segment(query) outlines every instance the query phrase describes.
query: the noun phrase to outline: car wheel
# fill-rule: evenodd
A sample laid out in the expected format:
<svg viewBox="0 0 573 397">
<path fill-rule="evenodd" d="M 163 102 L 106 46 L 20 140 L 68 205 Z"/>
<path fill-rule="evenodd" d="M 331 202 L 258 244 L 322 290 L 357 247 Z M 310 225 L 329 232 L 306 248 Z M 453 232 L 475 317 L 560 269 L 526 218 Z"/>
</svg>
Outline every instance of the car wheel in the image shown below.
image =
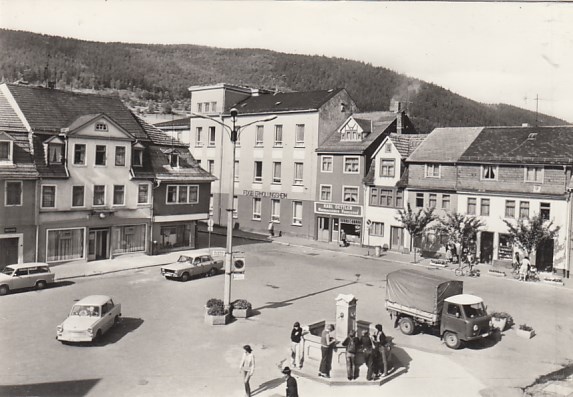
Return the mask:
<svg viewBox="0 0 573 397">
<path fill-rule="evenodd" d="M 41 280 L 36 283 L 36 288 L 39 290 L 45 289 L 47 284 L 46 283 L 44 280 Z"/>
<path fill-rule="evenodd" d="M 461 345 L 461 340 L 460 340 L 458 335 L 452 332 L 448 331 L 447 330 L 444 334 L 444 340 L 447 346 L 452 349 L 458 349 Z"/>
<path fill-rule="evenodd" d="M 98 342 L 100 341 L 102 337 L 102 333 L 101 329 L 99 330 L 98 330 L 93 340 L 94 342 Z"/>
<path fill-rule="evenodd" d="M 410 318 L 409 317 L 405 317 L 400 320 L 399 324 L 401 332 L 406 335 L 411 335 L 414 333 L 415 327 L 414 321 Z"/>
<path fill-rule="evenodd" d="M 189 280 L 189 274 L 187 273 L 183 273 L 181 277 L 181 281 L 185 282 Z"/>
<path fill-rule="evenodd" d="M 5 285 L 1 285 L 3 286 L 0 286 L 0 295 L 7 295 L 9 292 L 9 287 Z"/>
<path fill-rule="evenodd" d="M 211 268 L 207 274 L 208 277 L 211 277 L 216 275 L 217 274 L 217 270 L 214 268 L 212 268 L 212 270 Z"/>
</svg>

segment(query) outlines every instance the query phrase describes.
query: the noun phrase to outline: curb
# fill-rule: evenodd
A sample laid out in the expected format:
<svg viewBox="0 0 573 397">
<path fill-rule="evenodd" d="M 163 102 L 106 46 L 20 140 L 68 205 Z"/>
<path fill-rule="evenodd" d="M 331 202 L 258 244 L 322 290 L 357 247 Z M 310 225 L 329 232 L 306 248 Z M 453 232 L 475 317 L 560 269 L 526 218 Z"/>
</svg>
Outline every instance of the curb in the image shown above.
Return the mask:
<svg viewBox="0 0 573 397">
<path fill-rule="evenodd" d="M 125 271 L 141 269 L 150 268 L 165 265 L 169 263 L 159 263 L 161 264 L 145 265 L 147 266 L 128 267 L 124 268 L 98 272 L 96 273 L 76 275 L 63 277 L 57 277 L 56 282 L 61 281 L 79 278 L 85 278 L 89 277 L 105 275 L 110 274 L 117 273 Z"/>
</svg>

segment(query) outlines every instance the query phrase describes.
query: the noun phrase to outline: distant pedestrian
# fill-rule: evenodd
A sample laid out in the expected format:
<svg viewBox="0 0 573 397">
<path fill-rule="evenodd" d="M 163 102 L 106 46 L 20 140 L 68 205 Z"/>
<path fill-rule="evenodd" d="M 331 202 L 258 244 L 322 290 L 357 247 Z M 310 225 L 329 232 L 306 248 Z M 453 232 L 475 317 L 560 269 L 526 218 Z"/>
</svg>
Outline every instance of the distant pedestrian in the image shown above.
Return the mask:
<svg viewBox="0 0 573 397">
<path fill-rule="evenodd" d="M 270 221 L 268 225 L 268 229 L 269 235 L 270 237 L 274 237 L 274 222 L 272 221 Z"/>
<path fill-rule="evenodd" d="M 298 389 L 297 382 L 295 378 L 291 376 L 291 371 L 289 367 L 285 367 L 282 372 L 282 373 L 286 375 L 286 397 L 299 397 L 298 393 Z"/>
<path fill-rule="evenodd" d="M 376 352 L 375 361 L 376 359 L 374 371 L 377 376 L 387 376 L 388 372 L 388 360 L 386 348 L 387 344 L 385 335 L 381 324 L 377 324 L 375 327 L 376 330 L 373 336 L 374 348 Z"/>
<path fill-rule="evenodd" d="M 450 243 L 446 244 L 446 258 L 447 262 L 452 262 L 452 252 L 450 244 L 448 244 Z"/>
<path fill-rule="evenodd" d="M 348 335 L 346 339 L 341 344 L 346 347 L 346 362 L 347 376 L 348 380 L 355 380 L 358 376 L 358 368 L 356 364 L 356 355 L 358 351 L 358 347 L 360 343 L 359 337 L 356 337 L 356 333 L 354 330 L 350 330 Z"/>
<path fill-rule="evenodd" d="M 244 350 L 240 365 L 240 370 L 242 374 L 243 378 L 245 393 L 245 397 L 251 397 L 251 390 L 249 382 L 254 372 L 255 368 L 255 358 L 250 345 L 244 345 L 243 348 Z"/>
<path fill-rule="evenodd" d="M 521 261 L 520 257 L 519 252 L 516 251 L 514 257 L 513 267 L 514 271 L 518 272 L 521 266 Z"/>
<path fill-rule="evenodd" d="M 330 374 L 332 361 L 333 351 L 336 341 L 332 334 L 334 328 L 332 324 L 328 324 L 323 331 L 321 335 L 321 359 L 318 377 L 323 377 L 330 378 Z"/>
<path fill-rule="evenodd" d="M 301 327 L 299 322 L 295 322 L 292 329 L 291 334 L 291 363 L 294 368 L 302 368 L 302 362 L 303 342 L 302 338 L 303 330 Z"/>
<path fill-rule="evenodd" d="M 367 373 L 366 377 L 368 381 L 373 380 L 374 363 L 373 362 L 373 345 L 372 340 L 367 330 L 363 330 L 360 339 L 360 346 L 364 359 L 364 361 L 367 367 Z"/>
<path fill-rule="evenodd" d="M 344 230 L 341 230 L 340 234 L 340 238 L 341 246 L 346 247 L 348 245 L 347 240 L 346 234 Z"/>
<path fill-rule="evenodd" d="M 519 275 L 520 273 L 520 278 L 518 278 L 522 281 L 527 281 L 527 276 L 531 263 L 530 265 L 529 257 L 526 255 L 523 259 L 521 263 L 520 270 Z"/>
</svg>

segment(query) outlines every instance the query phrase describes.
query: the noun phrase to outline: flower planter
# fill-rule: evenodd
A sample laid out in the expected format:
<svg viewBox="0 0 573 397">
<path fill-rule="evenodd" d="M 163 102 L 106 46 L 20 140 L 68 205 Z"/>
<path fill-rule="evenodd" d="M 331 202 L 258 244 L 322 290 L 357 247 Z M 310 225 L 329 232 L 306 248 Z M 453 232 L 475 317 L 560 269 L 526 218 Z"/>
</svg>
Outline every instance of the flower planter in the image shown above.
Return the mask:
<svg viewBox="0 0 573 397">
<path fill-rule="evenodd" d="M 213 315 L 205 314 L 205 323 L 209 325 L 225 325 L 229 322 L 230 316 L 228 312 L 227 314 L 221 315 Z"/>
<path fill-rule="evenodd" d="M 542 279 L 541 278 L 542 282 L 549 284 L 563 286 L 564 284 L 562 280 L 560 279 Z"/>
<path fill-rule="evenodd" d="M 431 261 L 430 259 L 430 264 L 435 267 L 447 267 L 448 261 L 444 260 L 436 259 L 432 259 Z"/>
<path fill-rule="evenodd" d="M 506 329 L 507 323 L 507 318 L 500 318 L 492 317 L 492 325 L 493 327 L 498 329 L 502 332 Z"/>
<path fill-rule="evenodd" d="M 233 317 L 238 318 L 247 318 L 251 316 L 252 314 L 252 309 L 249 308 L 245 309 L 238 309 L 234 308 L 232 311 L 232 313 Z"/>
<path fill-rule="evenodd" d="M 488 274 L 492 276 L 501 277 L 506 277 L 506 273 L 502 271 L 496 270 L 494 270 L 490 269 L 489 271 L 488 269 Z"/>
<path fill-rule="evenodd" d="M 516 329 L 516 334 L 519 336 L 523 338 L 530 339 L 535 335 L 535 331 L 534 330 L 530 330 Z"/>
</svg>

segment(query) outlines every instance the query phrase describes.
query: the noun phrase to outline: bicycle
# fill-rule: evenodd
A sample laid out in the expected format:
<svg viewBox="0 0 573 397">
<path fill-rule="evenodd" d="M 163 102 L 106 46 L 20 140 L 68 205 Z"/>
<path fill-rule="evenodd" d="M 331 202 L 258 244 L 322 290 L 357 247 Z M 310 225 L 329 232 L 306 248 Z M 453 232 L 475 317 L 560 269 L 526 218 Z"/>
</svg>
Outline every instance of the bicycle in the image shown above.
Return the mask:
<svg viewBox="0 0 573 397">
<path fill-rule="evenodd" d="M 454 271 L 456 276 L 460 276 L 479 277 L 480 273 L 479 269 L 474 269 L 474 265 L 470 263 L 461 264 L 460 262 L 460 265 Z"/>
</svg>

